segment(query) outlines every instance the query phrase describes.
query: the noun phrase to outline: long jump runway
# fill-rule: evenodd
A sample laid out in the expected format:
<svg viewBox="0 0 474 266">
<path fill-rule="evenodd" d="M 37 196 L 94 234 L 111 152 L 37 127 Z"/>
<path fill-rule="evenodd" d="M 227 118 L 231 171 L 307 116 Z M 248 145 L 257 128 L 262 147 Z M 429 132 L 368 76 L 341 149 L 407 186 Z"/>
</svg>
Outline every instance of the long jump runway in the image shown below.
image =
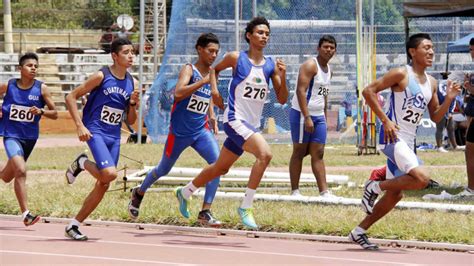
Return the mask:
<svg viewBox="0 0 474 266">
<path fill-rule="evenodd" d="M 311 241 L 272 239 L 268 238 L 254 238 L 238 236 L 221 236 L 214 234 L 187 233 L 170 230 L 139 230 L 131 227 L 113 226 L 82 226 L 81 231 L 89 236 L 89 241 L 84 242 L 69 240 L 64 237 L 65 223 L 39 223 L 27 228 L 18 220 L 0 218 L 0 265 L 39 265 L 66 264 L 70 265 L 85 264 L 102 265 L 106 264 L 123 265 L 251 265 L 299 265 L 407 265 L 474 265 L 474 255 L 469 253 L 381 247 L 379 251 L 371 252 L 362 250 L 356 245 L 317 242 Z"/>
</svg>

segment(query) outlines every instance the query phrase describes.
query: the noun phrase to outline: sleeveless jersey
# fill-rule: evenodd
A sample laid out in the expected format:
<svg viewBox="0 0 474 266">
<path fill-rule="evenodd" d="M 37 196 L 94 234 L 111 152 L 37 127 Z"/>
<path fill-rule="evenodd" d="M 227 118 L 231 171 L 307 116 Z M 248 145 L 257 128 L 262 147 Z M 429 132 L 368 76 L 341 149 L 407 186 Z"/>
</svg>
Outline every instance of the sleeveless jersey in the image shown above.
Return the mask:
<svg viewBox="0 0 474 266">
<path fill-rule="evenodd" d="M 328 71 L 326 72 L 323 71 L 318 62 L 316 57 L 312 57 L 317 66 L 317 73 L 310 82 L 309 86 L 306 92 L 306 100 L 308 111 L 311 116 L 319 116 L 324 115 L 325 101 L 324 97 L 328 95 L 331 76 L 331 70 L 328 64 Z M 292 99 L 292 108 L 298 111 L 301 111 L 298 101 L 296 91 Z"/>
<path fill-rule="evenodd" d="M 263 107 L 269 93 L 269 78 L 273 75 L 275 67 L 275 63 L 270 57 L 265 57 L 265 64 L 258 66 L 253 65 L 248 58 L 248 54 L 246 51 L 242 51 L 239 56 L 236 68 L 234 71 L 231 82 L 229 84 L 229 91 L 228 104 L 224 112 L 224 123 L 236 120 L 244 120 L 257 129 L 260 127 L 260 121 Z"/>
<path fill-rule="evenodd" d="M 210 84 L 205 84 L 188 97 L 178 102 L 174 102 L 171 112 L 170 127 L 170 132 L 179 137 L 188 137 L 200 134 L 202 129 L 208 128 L 208 119 L 207 112 L 209 108 L 211 95 Z M 192 67 L 193 73 L 189 82 L 188 85 L 190 85 L 197 82 L 203 78 L 198 69 L 193 64 Z"/>
<path fill-rule="evenodd" d="M 395 122 L 400 128 L 396 136 L 407 143 L 409 147 L 413 147 L 416 136 L 417 127 L 420 123 L 424 113 L 432 97 L 432 90 L 431 83 L 427 74 L 425 73 L 427 81 L 423 84 L 419 84 L 415 77 L 411 66 L 406 65 L 409 79 L 408 87 L 402 92 L 391 92 L 389 109 L 387 115 L 391 121 Z M 383 136 L 381 136 L 379 141 L 383 142 Z M 383 134 L 383 129 L 381 129 L 381 134 Z"/>
<path fill-rule="evenodd" d="M 103 71 L 104 77 L 100 85 L 91 91 L 83 111 L 83 116 L 82 120 L 84 124 L 93 135 L 94 133 L 107 136 L 114 138 L 120 138 L 122 118 L 125 110 L 129 103 L 130 96 L 134 89 L 134 82 L 132 76 L 127 72 L 125 78 L 121 80 L 112 75 L 108 67 L 104 67 L 99 71 Z"/>
<path fill-rule="evenodd" d="M 7 89 L 2 106 L 3 115 L 1 120 L 3 129 L 3 136 L 8 137 L 13 137 L 21 139 L 29 139 L 34 140 L 39 138 L 39 121 L 42 116 L 32 114 L 29 110 L 33 105 L 39 108 L 43 108 L 45 106 L 45 102 L 42 96 L 41 90 L 42 82 L 34 79 L 34 83 L 30 89 L 22 89 L 17 86 L 18 79 L 9 80 Z"/>
</svg>

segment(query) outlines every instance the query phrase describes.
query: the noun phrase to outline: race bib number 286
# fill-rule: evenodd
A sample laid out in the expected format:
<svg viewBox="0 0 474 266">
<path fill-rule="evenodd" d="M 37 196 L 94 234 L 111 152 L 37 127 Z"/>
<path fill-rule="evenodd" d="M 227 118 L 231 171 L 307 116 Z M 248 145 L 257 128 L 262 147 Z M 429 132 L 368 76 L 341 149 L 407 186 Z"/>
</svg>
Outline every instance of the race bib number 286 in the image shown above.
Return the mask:
<svg viewBox="0 0 474 266">
<path fill-rule="evenodd" d="M 113 125 L 118 125 L 121 121 L 123 113 L 123 110 L 110 107 L 106 105 L 104 105 L 101 112 L 101 121 L 108 124 Z"/>
</svg>

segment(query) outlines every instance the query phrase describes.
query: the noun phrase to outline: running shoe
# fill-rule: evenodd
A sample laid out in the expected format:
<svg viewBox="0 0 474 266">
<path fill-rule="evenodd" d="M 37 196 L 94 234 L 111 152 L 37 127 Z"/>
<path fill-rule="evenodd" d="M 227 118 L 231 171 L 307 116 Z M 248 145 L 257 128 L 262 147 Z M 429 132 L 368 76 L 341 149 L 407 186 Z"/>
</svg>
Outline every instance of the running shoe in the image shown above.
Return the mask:
<svg viewBox="0 0 474 266">
<path fill-rule="evenodd" d="M 134 220 L 138 218 L 139 214 L 139 210 L 143 197 L 142 195 L 138 194 L 138 187 L 134 188 L 133 187 L 131 194 L 131 198 L 128 205 L 128 211 L 130 218 Z"/>
<path fill-rule="evenodd" d="M 245 208 L 247 209 L 242 208 L 238 208 L 238 213 L 241 219 L 243 224 L 247 227 L 251 229 L 258 229 L 258 226 L 255 221 L 253 214 L 253 208 Z"/>
<path fill-rule="evenodd" d="M 182 191 L 183 187 L 179 187 L 175 189 L 175 195 L 179 203 L 179 210 L 182 216 L 186 218 L 189 218 L 190 216 L 188 207 L 189 203 L 189 200 L 184 198 L 183 194 L 182 196 Z"/>
<path fill-rule="evenodd" d="M 365 233 L 359 234 L 356 233 L 352 231 L 349 235 L 348 237 L 350 241 L 359 244 L 363 249 L 370 250 L 378 250 L 379 248 L 377 245 L 370 242 L 366 234 Z"/>
<path fill-rule="evenodd" d="M 87 239 L 89 238 L 85 235 L 84 235 L 79 231 L 78 226 L 74 225 L 72 225 L 68 230 L 68 226 L 66 226 L 65 231 L 65 236 L 70 238 L 74 240 L 83 241 L 89 240 Z"/>
<path fill-rule="evenodd" d="M 66 175 L 66 179 L 68 184 L 73 184 L 75 181 L 77 177 L 84 169 L 81 168 L 79 164 L 79 160 L 82 158 L 88 159 L 87 155 L 85 153 L 81 153 L 71 164 L 68 168 L 65 175 Z"/>
<path fill-rule="evenodd" d="M 369 180 L 365 183 L 364 194 L 363 192 L 362 203 L 362 208 L 367 214 L 371 214 L 372 213 L 375 202 L 379 194 L 374 191 L 374 187 L 378 181 Z"/>
<path fill-rule="evenodd" d="M 23 220 L 23 222 L 25 226 L 29 226 L 33 225 L 37 222 L 40 221 L 41 217 L 37 215 L 33 215 L 29 212 Z"/>
<path fill-rule="evenodd" d="M 198 219 L 199 223 L 204 226 L 216 227 L 217 228 L 222 226 L 222 225 L 221 221 L 220 221 L 214 217 L 210 211 L 211 210 L 203 210 L 199 212 Z"/>
</svg>

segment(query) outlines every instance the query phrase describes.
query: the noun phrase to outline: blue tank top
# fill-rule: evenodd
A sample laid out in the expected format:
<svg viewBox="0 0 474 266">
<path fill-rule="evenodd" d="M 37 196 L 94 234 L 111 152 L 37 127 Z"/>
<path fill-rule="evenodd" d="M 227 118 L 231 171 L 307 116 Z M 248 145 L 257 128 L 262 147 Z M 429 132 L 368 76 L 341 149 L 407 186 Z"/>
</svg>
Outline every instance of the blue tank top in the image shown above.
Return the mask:
<svg viewBox="0 0 474 266">
<path fill-rule="evenodd" d="M 83 116 L 82 121 L 86 128 L 93 134 L 105 135 L 114 138 L 120 138 L 122 118 L 125 110 L 129 103 L 130 96 L 134 89 L 134 82 L 132 76 L 127 72 L 125 78 L 121 80 L 112 75 L 108 67 L 105 67 L 99 70 L 103 72 L 104 77 L 100 85 L 92 90 L 89 95 L 85 106 L 83 110 Z"/>
<path fill-rule="evenodd" d="M 172 108 L 171 113 L 170 132 L 179 137 L 189 137 L 194 136 L 200 133 L 202 129 L 208 129 L 208 119 L 207 112 L 209 108 L 211 95 L 210 84 L 203 85 L 203 86 L 188 97 L 178 102 L 175 101 Z M 192 65 L 193 73 L 188 85 L 195 83 L 203 78 L 200 72 L 194 65 Z"/>
<path fill-rule="evenodd" d="M 7 89 L 2 106 L 2 119 L 0 119 L 3 136 L 8 137 L 13 137 L 21 139 L 29 139 L 34 140 L 39 138 L 39 121 L 41 117 L 40 115 L 34 115 L 28 110 L 33 106 L 40 108 L 44 107 L 45 103 L 41 93 L 42 82 L 35 80 L 31 88 L 27 89 L 22 89 L 17 86 L 17 79 L 9 80 Z"/>
</svg>

